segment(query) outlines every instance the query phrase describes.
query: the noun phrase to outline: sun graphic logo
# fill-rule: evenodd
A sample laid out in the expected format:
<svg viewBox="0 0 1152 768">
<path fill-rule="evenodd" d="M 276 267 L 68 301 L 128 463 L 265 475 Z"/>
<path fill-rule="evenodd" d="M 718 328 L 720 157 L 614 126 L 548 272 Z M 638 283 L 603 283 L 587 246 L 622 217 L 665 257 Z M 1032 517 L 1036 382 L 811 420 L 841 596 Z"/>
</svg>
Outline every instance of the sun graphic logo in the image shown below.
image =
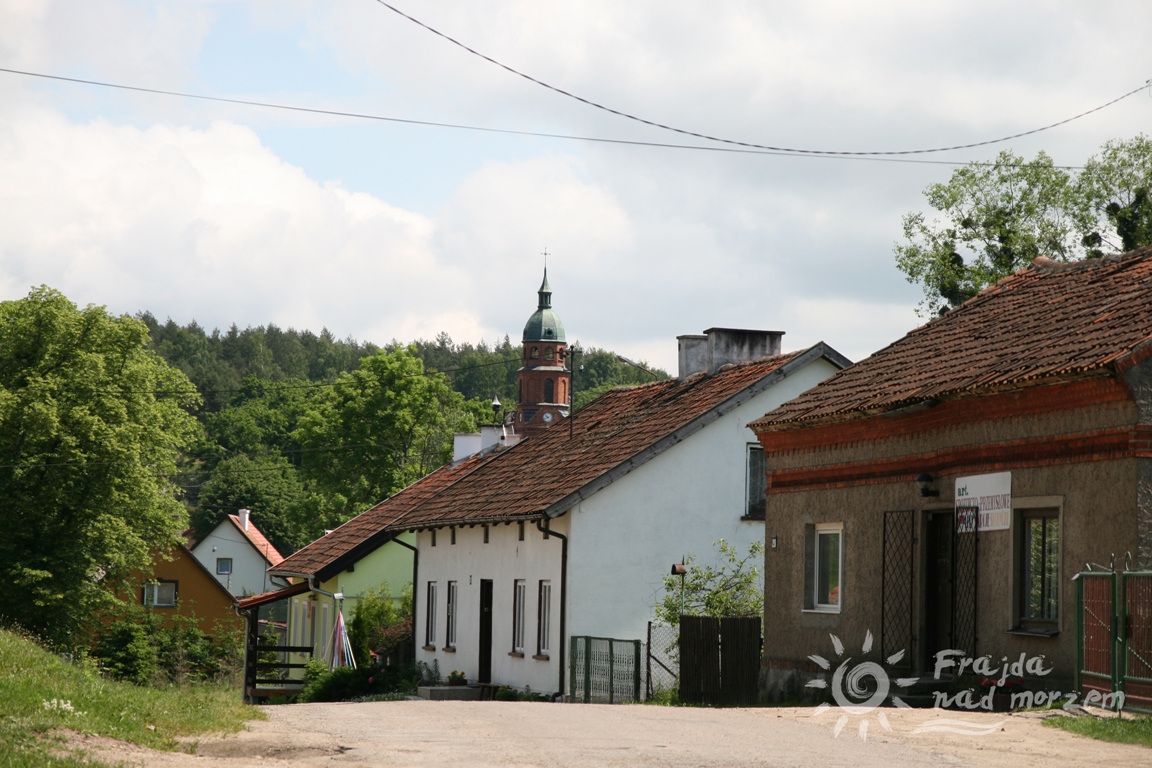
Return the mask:
<svg viewBox="0 0 1152 768">
<path fill-rule="evenodd" d="M 853 664 L 851 657 L 844 658 L 845 650 L 843 642 L 834 634 L 830 635 L 836 657 L 841 660 L 832 675 L 831 692 L 836 705 L 842 712 L 835 725 L 834 736 L 838 737 L 854 716 L 861 718 L 858 729 L 860 738 L 866 741 L 869 728 L 869 715 L 875 712 L 876 719 L 883 729 L 890 732 L 892 728 L 883 711 L 878 711 L 890 695 L 893 681 L 884 667 L 875 662 L 866 661 Z M 832 662 L 820 655 L 810 655 L 809 659 L 826 671 L 832 671 Z M 860 651 L 866 655 L 872 650 L 873 634 L 868 630 Z M 918 678 L 897 678 L 894 682 L 898 688 L 906 688 L 914 684 Z M 905 655 L 905 650 L 901 650 L 884 660 L 890 666 L 899 663 Z M 806 687 L 826 689 L 830 686 L 824 678 L 807 682 Z M 891 695 L 891 703 L 898 708 L 911 709 L 898 695 Z M 820 715 L 832 708 L 833 704 L 825 703 L 816 708 L 815 715 Z"/>
</svg>

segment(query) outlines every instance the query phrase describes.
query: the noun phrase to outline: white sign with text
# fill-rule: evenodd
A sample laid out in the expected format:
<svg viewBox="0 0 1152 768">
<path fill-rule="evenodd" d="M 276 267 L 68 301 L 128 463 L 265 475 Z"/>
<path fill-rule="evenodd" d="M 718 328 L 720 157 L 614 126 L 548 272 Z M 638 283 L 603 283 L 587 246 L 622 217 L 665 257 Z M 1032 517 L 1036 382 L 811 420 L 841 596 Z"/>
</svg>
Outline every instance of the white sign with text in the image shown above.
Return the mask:
<svg viewBox="0 0 1152 768">
<path fill-rule="evenodd" d="M 1009 530 L 1011 526 L 1012 501 L 1011 496 L 1011 472 L 996 473 L 964 477 L 958 477 L 955 482 L 954 504 L 956 508 L 978 508 L 977 531 Z"/>
</svg>

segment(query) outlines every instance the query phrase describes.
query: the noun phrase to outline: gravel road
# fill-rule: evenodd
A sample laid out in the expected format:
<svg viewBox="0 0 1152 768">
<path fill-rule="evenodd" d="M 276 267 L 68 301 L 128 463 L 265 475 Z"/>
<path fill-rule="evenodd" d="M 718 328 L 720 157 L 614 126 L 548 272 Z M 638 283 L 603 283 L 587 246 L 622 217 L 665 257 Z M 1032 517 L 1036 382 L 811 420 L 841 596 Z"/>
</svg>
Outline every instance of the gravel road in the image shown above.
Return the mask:
<svg viewBox="0 0 1152 768">
<path fill-rule="evenodd" d="M 1047 713 L 965 715 L 965 720 L 991 732 L 982 735 L 924 731 L 956 716 L 931 710 L 877 710 L 865 716 L 850 716 L 839 737 L 833 732 L 841 711 L 834 709 L 818 714 L 807 708 L 712 709 L 505 702 L 445 702 L 407 701 L 351 704 L 309 704 L 267 707 L 268 721 L 254 721 L 239 735 L 199 740 L 194 755 L 156 752 L 103 739 L 78 739 L 74 743 L 98 759 L 142 766 L 219 768 L 245 766 L 453 766 L 567 766 L 587 768 L 623 766 L 736 768 L 746 766 L 843 766 L 853 768 L 892 768 L 896 766 L 984 766 L 1000 768 L 1071 766 L 1088 763 L 1116 768 L 1148 768 L 1152 763 L 1152 749 L 1087 740 L 1040 724 Z M 867 720 L 867 740 L 860 739 L 859 728 Z M 878 716 L 882 713 L 891 730 L 885 730 Z"/>
</svg>

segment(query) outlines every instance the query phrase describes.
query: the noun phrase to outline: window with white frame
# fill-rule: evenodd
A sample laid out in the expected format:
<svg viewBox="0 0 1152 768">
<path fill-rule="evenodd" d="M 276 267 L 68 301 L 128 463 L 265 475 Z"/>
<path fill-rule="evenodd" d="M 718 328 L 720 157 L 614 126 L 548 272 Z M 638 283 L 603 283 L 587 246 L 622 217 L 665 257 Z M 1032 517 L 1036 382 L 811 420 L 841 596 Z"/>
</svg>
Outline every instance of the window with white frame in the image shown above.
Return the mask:
<svg viewBox="0 0 1152 768">
<path fill-rule="evenodd" d="M 1057 509 L 1020 510 L 1017 520 L 1019 524 L 1017 566 L 1018 599 L 1020 624 L 1026 628 L 1045 629 L 1055 627 L 1058 620 L 1059 588 L 1059 518 Z"/>
<path fill-rule="evenodd" d="M 513 631 L 513 653 L 524 653 L 524 638 L 526 603 L 526 585 L 525 580 L 519 579 L 514 581 Z"/>
<path fill-rule="evenodd" d="M 216 558 L 216 573 L 219 575 L 230 575 L 232 572 L 232 567 L 233 563 L 232 558 Z"/>
<path fill-rule="evenodd" d="M 551 600 L 551 583 L 547 580 L 539 581 L 538 601 L 537 656 L 547 656 L 550 649 L 549 645 Z"/>
<path fill-rule="evenodd" d="M 805 526 L 805 593 L 803 609 L 839 613 L 843 603 L 844 532 L 842 523 L 827 523 Z"/>
<path fill-rule="evenodd" d="M 176 603 L 178 582 L 169 580 L 159 580 L 143 585 L 143 604 L 152 607 L 174 607 Z"/>
<path fill-rule="evenodd" d="M 448 581 L 447 586 L 445 647 L 455 647 L 457 635 L 457 612 L 458 600 L 457 581 Z"/>
<path fill-rule="evenodd" d="M 425 648 L 434 648 L 436 639 L 435 632 L 436 598 L 436 582 L 431 581 L 427 583 L 426 596 L 426 613 L 425 636 Z"/>
<path fill-rule="evenodd" d="M 744 516 L 751 518 L 764 518 L 766 513 L 766 463 L 763 448 L 757 444 L 749 444 L 747 448 L 746 465 L 746 504 Z"/>
</svg>

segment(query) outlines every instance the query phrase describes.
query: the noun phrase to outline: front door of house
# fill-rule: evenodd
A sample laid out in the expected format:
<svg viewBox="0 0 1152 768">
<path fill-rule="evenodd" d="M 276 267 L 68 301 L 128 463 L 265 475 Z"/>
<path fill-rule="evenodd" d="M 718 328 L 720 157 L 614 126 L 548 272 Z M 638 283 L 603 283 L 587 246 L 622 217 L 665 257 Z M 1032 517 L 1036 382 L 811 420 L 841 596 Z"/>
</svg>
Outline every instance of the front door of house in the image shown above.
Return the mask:
<svg viewBox="0 0 1152 768">
<path fill-rule="evenodd" d="M 954 515 L 951 510 L 928 513 L 925 529 L 925 557 L 924 606 L 925 628 L 923 655 L 926 670 L 930 673 L 934 669 L 935 653 L 953 648 L 953 616 L 954 584 L 953 553 Z"/>
<path fill-rule="evenodd" d="M 492 580 L 482 579 L 480 583 L 479 641 L 478 682 L 491 682 L 492 648 L 492 616 L 493 584 Z"/>
</svg>

